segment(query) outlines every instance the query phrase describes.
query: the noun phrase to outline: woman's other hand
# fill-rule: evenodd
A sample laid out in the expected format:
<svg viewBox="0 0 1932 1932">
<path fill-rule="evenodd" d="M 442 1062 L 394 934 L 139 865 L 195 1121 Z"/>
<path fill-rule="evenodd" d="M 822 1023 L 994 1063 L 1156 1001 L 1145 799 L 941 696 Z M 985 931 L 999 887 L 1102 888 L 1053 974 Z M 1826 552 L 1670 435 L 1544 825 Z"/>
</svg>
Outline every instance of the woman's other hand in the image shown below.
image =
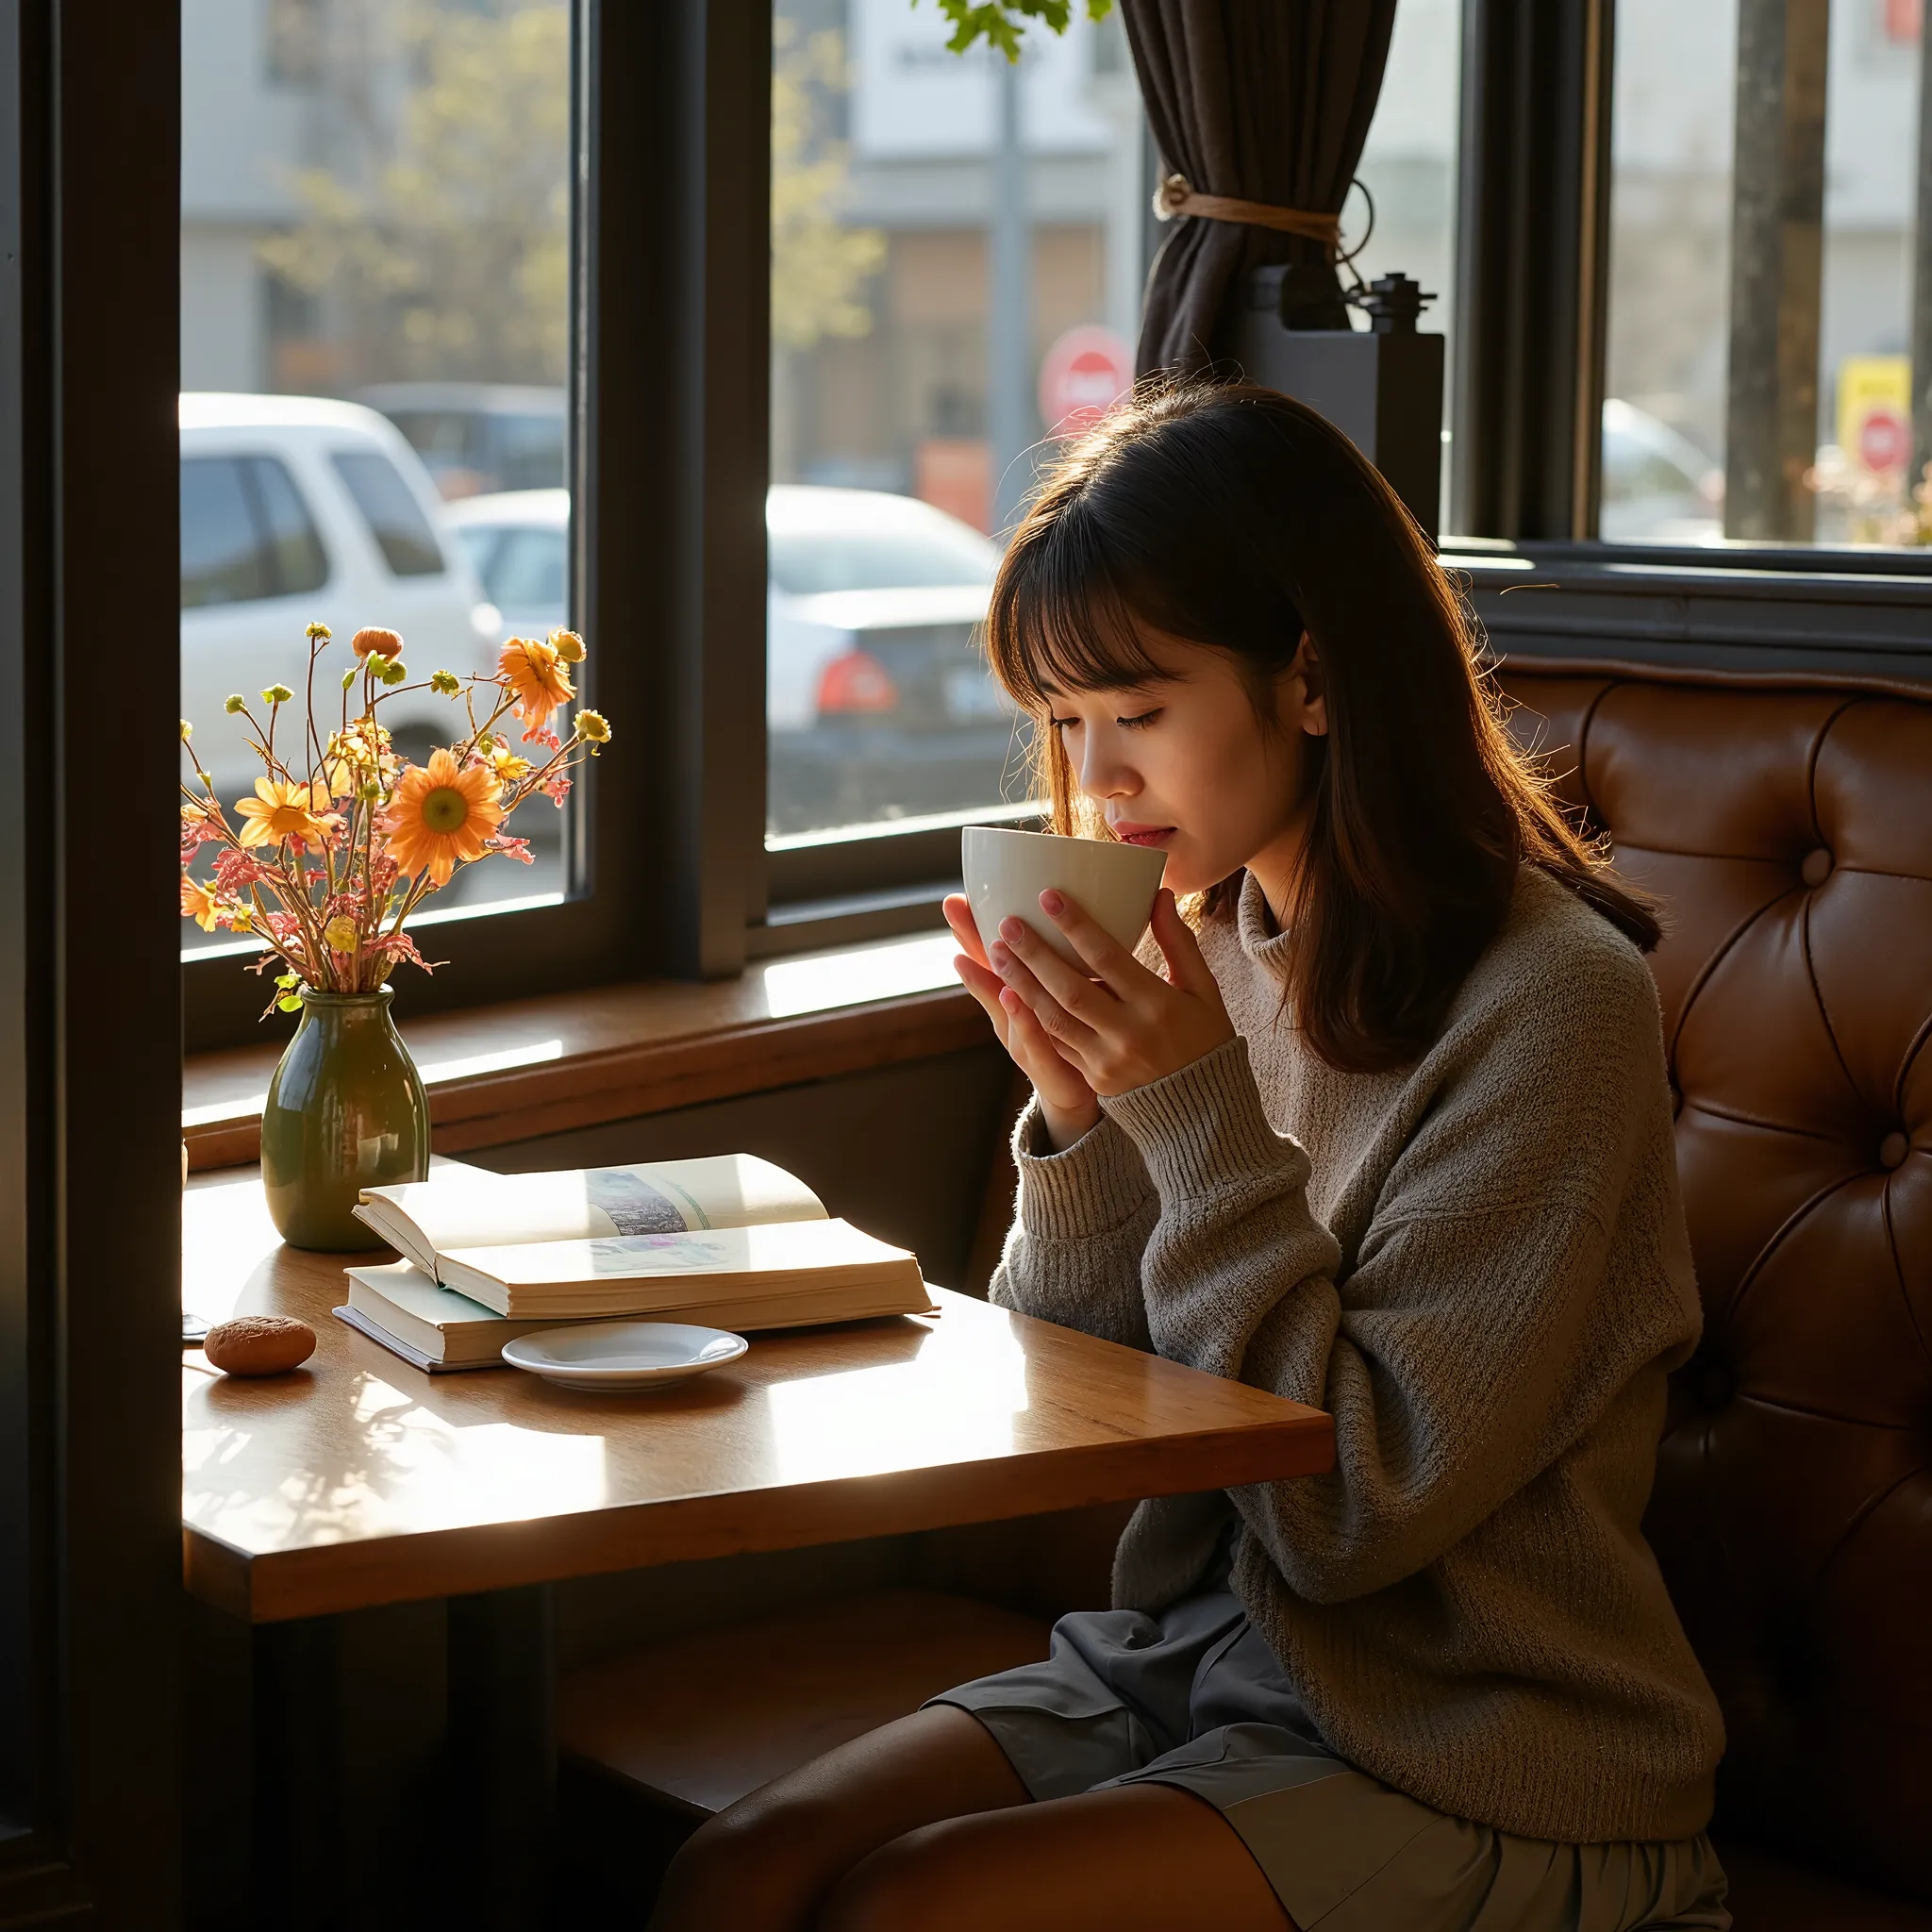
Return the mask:
<svg viewBox="0 0 1932 1932">
<path fill-rule="evenodd" d="M 991 965 L 965 896 L 956 893 L 945 898 L 942 910 L 963 952 L 953 960 L 958 976 L 988 1015 L 1002 1044 L 1033 1086 L 1051 1144 L 1057 1152 L 1071 1146 L 1097 1123 L 1099 1110 L 1094 1090 L 1078 1068 L 1063 1056 L 1023 1003 L 1013 1011 L 1002 1001 L 1007 985 Z"/>
<path fill-rule="evenodd" d="M 1022 921 L 1008 918 L 986 956 L 1010 1033 L 1040 1039 L 1098 1095 L 1117 1095 L 1178 1072 L 1235 1037 L 1220 990 L 1171 891 L 1163 888 L 1157 896 L 1150 927 L 1167 963 L 1166 978 L 1147 969 L 1074 902 L 1056 891 L 1041 892 L 1040 904 L 1086 964 L 1071 966 Z"/>
</svg>

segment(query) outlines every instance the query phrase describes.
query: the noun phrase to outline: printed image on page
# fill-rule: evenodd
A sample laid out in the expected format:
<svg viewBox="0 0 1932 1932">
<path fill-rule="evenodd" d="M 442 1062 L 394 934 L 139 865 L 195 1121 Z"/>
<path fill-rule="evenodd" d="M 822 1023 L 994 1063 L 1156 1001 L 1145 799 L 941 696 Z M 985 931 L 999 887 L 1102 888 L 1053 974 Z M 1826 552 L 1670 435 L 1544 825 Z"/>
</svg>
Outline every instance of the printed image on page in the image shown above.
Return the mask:
<svg viewBox="0 0 1932 1932">
<path fill-rule="evenodd" d="M 441 1254 L 454 1249 L 655 1234 L 681 1234 L 722 1226 L 824 1217 L 824 1208 L 801 1182 L 771 1163 L 751 1156 L 720 1157 L 603 1169 L 501 1175 L 474 1172 L 453 1178 L 370 1191 L 387 1197 L 414 1224 L 430 1248 Z"/>
</svg>

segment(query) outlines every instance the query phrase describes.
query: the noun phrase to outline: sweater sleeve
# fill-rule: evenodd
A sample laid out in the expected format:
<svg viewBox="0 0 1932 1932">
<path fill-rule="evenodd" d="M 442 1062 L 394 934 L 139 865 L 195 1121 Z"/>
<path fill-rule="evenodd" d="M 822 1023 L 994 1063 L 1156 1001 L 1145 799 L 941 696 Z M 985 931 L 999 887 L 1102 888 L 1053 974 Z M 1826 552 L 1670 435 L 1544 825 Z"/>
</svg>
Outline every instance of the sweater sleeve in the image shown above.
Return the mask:
<svg viewBox="0 0 1932 1932">
<path fill-rule="evenodd" d="M 1635 1193 L 1663 1188 L 1670 1198 L 1637 1203 L 1638 1222 L 1682 1229 L 1669 1150 L 1669 1123 L 1656 1002 L 1641 960 L 1599 962 L 1553 994 L 1492 1015 L 1394 1162 L 1350 1274 L 1337 1284 L 1338 1247 L 1307 1206 L 1307 1158 L 1269 1125 L 1240 1041 L 1165 1079 L 1106 1103 L 1107 1112 L 1140 1150 L 1161 1204 L 1142 1266 L 1151 1341 L 1161 1355 L 1327 1409 L 1335 1420 L 1337 1464 L 1329 1474 L 1231 1491 L 1229 1495 L 1292 1590 L 1309 1601 L 1337 1601 L 1382 1589 L 1429 1565 L 1543 1470 L 1687 1324 L 1688 1253 L 1656 1255 L 1646 1307 L 1605 1291 L 1611 1229 Z"/>
<path fill-rule="evenodd" d="M 1158 1214 L 1158 1199 L 1138 1154 L 1120 1127 L 1105 1117 L 1078 1141 L 1059 1154 L 1050 1151 L 1036 1100 L 1029 1102 L 1014 1130 L 1013 1154 L 1019 1178 L 1016 1217 L 989 1291 L 992 1303 L 1145 1351 L 1152 1350 L 1141 1284 L 1142 1253 Z"/>
</svg>

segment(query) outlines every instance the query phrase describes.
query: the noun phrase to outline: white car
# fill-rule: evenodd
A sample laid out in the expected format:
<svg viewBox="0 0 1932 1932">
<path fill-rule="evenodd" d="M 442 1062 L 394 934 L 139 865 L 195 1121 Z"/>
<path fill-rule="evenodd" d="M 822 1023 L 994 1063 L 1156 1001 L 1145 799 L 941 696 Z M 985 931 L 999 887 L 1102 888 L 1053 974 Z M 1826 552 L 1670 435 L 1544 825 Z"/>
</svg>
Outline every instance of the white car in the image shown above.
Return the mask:
<svg viewBox="0 0 1932 1932">
<path fill-rule="evenodd" d="M 413 450 L 385 417 L 360 406 L 307 397 L 190 392 L 180 397 L 181 715 L 195 726 L 192 750 L 228 805 L 249 792 L 261 769 L 224 700 L 240 691 L 260 716 L 259 691 L 278 681 L 301 693 L 309 656 L 306 627 L 311 621 L 329 625 L 335 640 L 322 654 L 315 675 L 319 714 L 338 711 L 341 673 L 353 663 L 348 641 L 358 628 L 376 625 L 400 632 L 412 679 L 442 667 L 459 675 L 492 670 L 503 633 L 465 553 L 442 526 L 442 506 Z M 453 730 L 459 713 L 452 701 L 423 691 L 386 701 L 382 714 L 405 754 L 419 757 Z"/>
<path fill-rule="evenodd" d="M 771 741 L 771 821 L 774 830 L 803 830 L 891 815 L 964 808 L 996 799 L 1014 746 L 1014 717 L 972 634 L 984 618 L 1000 552 L 972 526 L 918 499 L 880 491 L 783 484 L 768 491 L 767 719 Z M 482 495 L 452 503 L 445 511 L 510 631 L 540 635 L 564 621 L 569 495 L 562 489 Z"/>
<path fill-rule="evenodd" d="M 1620 398 L 1606 398 L 1602 408 L 1602 498 L 1598 529 L 1602 541 L 1678 544 L 1716 542 L 1723 535 L 1724 472 L 1687 438 L 1652 414 Z"/>
</svg>

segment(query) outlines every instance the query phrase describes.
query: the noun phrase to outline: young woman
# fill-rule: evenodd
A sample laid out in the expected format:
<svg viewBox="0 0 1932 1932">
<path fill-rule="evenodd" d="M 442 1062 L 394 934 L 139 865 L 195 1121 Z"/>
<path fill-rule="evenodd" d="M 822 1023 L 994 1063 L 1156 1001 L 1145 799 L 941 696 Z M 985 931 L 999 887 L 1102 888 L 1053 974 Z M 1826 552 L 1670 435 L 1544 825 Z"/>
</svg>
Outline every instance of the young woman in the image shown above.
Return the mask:
<svg viewBox="0 0 1932 1932">
<path fill-rule="evenodd" d="M 1677 1186 L 1657 1005 L 1641 957 L 1657 924 L 1572 833 L 1502 729 L 1456 597 L 1412 522 L 1355 449 L 1307 408 L 1257 389 L 1190 386 L 1144 394 L 1078 443 L 1049 480 L 1005 558 L 988 625 L 995 672 L 1040 725 L 1056 829 L 1158 845 L 1168 856 L 1149 946 L 1130 957 L 1057 893 L 1040 903 L 1087 962 L 1068 968 L 1021 922 L 983 936 L 951 901 L 961 974 L 1035 1090 L 1016 1132 L 1019 1208 L 992 1300 L 1325 1408 L 1335 1419 L 1332 1474 L 1142 1504 L 1117 1551 L 1112 1608 L 1062 1619 L 1049 1661 L 974 1683 L 760 1790 L 699 1831 L 674 1866 L 657 1925 L 763 1932 L 1605 1932 L 1729 1926 L 1707 1825 L 1722 1723 L 1641 1531 L 1670 1370 L 1689 1356 L 1700 1321 Z"/>
</svg>

